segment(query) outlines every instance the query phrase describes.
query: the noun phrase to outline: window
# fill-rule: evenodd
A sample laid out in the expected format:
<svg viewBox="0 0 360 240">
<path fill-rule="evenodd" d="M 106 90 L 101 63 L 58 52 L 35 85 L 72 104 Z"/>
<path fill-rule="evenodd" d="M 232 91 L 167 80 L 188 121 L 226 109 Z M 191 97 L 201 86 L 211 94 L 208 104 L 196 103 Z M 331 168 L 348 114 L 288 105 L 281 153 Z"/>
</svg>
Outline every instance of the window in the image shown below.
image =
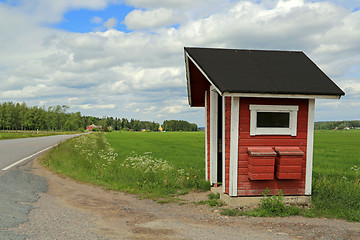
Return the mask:
<svg viewBox="0 0 360 240">
<path fill-rule="evenodd" d="M 250 136 L 261 135 L 287 135 L 296 136 L 297 132 L 297 118 L 298 106 L 276 105 L 250 105 Z"/>
<path fill-rule="evenodd" d="M 290 117 L 290 113 L 286 112 L 257 112 L 257 127 L 266 128 L 289 128 Z"/>
</svg>

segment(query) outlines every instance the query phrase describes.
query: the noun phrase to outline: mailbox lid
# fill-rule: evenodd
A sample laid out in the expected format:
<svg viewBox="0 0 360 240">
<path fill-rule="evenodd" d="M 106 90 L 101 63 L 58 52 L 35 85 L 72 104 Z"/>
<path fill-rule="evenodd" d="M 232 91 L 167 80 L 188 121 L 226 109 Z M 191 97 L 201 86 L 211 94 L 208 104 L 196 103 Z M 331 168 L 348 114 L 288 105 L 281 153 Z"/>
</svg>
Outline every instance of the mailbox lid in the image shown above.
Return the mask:
<svg viewBox="0 0 360 240">
<path fill-rule="evenodd" d="M 252 156 L 260 157 L 262 156 L 266 157 L 267 156 L 276 156 L 276 151 L 275 153 L 272 147 L 248 147 L 247 149 L 249 154 Z"/>
<path fill-rule="evenodd" d="M 274 149 L 277 154 L 281 156 L 303 156 L 304 154 L 304 152 L 298 147 L 275 147 L 275 149 Z"/>
</svg>

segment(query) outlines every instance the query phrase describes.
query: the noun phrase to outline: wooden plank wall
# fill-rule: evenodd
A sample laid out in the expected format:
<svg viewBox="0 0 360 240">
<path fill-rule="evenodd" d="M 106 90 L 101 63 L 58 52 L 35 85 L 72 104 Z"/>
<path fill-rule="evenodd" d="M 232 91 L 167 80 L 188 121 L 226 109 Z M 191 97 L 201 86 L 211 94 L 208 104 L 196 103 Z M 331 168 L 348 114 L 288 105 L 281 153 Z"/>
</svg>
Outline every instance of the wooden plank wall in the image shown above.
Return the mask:
<svg viewBox="0 0 360 240">
<path fill-rule="evenodd" d="M 239 154 L 238 158 L 239 162 L 238 167 L 238 196 L 262 195 L 262 194 L 266 188 L 270 189 L 272 194 L 277 194 L 281 188 L 285 196 L 286 195 L 304 195 L 305 191 L 306 156 L 307 138 L 308 110 L 308 99 L 285 99 L 263 98 L 241 98 L 240 103 L 240 116 L 239 139 Z M 247 148 L 251 146 L 268 146 L 273 147 L 280 146 L 290 146 L 299 147 L 305 153 L 302 162 L 302 174 L 300 179 L 296 180 L 281 180 L 274 178 L 274 180 L 250 180 L 248 177 L 248 157 Z M 299 106 L 297 126 L 297 136 L 283 136 L 279 135 L 269 136 L 250 136 L 250 114 L 249 105 L 251 104 L 268 105 L 297 105 Z M 228 174 L 228 168 L 226 172 Z M 228 153 L 227 148 L 226 151 Z"/>
</svg>

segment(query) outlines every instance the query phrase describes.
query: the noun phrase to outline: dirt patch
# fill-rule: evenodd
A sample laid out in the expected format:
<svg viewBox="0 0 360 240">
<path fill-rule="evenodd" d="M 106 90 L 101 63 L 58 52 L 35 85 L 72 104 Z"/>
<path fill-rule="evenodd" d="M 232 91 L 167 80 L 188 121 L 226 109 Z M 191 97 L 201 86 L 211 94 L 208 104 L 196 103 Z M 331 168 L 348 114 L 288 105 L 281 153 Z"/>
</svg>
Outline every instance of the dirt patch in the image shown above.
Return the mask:
<svg viewBox="0 0 360 240">
<path fill-rule="evenodd" d="M 48 194 L 56 198 L 62 207 L 82 212 L 94 216 L 96 224 L 94 231 L 108 239 L 317 239 L 321 238 L 328 239 L 360 239 L 360 223 L 350 223 L 342 220 L 312 219 L 300 217 L 272 218 L 230 217 L 220 215 L 217 209 L 202 205 L 197 205 L 190 203 L 206 199 L 210 192 L 192 193 L 179 198 L 187 200 L 187 204 L 172 203 L 166 204 L 160 204 L 148 199 L 140 200 L 134 195 L 105 190 L 99 187 L 88 184 L 80 183 L 68 178 L 53 173 L 42 167 L 37 161 L 33 161 L 32 170 L 34 174 L 46 177 L 49 188 Z"/>
</svg>

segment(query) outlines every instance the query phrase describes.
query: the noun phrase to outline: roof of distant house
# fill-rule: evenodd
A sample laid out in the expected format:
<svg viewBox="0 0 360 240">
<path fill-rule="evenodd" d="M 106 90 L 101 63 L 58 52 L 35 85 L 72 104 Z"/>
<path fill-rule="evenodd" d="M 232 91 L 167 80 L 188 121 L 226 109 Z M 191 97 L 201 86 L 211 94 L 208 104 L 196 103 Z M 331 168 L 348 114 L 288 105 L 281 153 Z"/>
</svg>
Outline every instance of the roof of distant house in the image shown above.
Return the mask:
<svg viewBox="0 0 360 240">
<path fill-rule="evenodd" d="M 334 96 L 338 98 L 345 94 L 324 72 L 301 51 L 281 51 L 259 50 L 222 49 L 208 48 L 195 48 L 185 47 L 185 54 L 187 65 L 188 89 L 190 104 L 192 105 L 192 96 L 195 92 L 204 91 L 204 87 L 212 84 L 221 95 L 235 93 L 266 94 L 309 95 Z"/>
</svg>

